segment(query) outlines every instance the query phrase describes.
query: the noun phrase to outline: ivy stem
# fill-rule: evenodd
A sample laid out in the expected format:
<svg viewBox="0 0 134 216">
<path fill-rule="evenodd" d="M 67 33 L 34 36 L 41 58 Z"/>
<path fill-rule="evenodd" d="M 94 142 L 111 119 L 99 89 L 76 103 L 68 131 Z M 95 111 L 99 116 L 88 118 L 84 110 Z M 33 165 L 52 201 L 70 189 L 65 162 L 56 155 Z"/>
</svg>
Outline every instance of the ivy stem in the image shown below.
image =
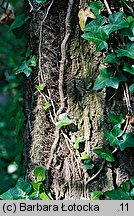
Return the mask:
<svg viewBox="0 0 134 216">
<path fill-rule="evenodd" d="M 107 1 L 108 0 L 104 0 L 104 3 L 107 10 L 109 14 L 112 14 L 112 12 Z"/>
</svg>

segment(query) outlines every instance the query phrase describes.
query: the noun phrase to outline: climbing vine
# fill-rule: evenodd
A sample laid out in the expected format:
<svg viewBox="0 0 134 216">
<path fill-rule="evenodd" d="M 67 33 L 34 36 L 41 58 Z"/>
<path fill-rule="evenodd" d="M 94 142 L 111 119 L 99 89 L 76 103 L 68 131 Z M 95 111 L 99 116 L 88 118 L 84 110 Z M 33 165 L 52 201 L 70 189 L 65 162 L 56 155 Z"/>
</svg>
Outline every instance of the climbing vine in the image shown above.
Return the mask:
<svg viewBox="0 0 134 216">
<path fill-rule="evenodd" d="M 115 89 L 123 89 L 125 99 L 127 108 L 125 119 L 122 114 L 119 115 L 111 114 L 108 116 L 109 120 L 112 125 L 112 130 L 103 129 L 103 132 L 106 138 L 109 142 L 109 146 L 106 148 L 94 149 L 93 152 L 99 156 L 97 157 L 103 158 L 103 162 L 101 167 L 99 171 L 89 179 L 86 183 L 87 184 L 99 175 L 106 161 L 111 162 L 115 161 L 114 155 L 118 150 L 123 151 L 128 147 L 134 147 L 134 140 L 133 133 L 128 131 L 129 125 L 133 126 L 134 120 L 132 108 L 130 101 L 130 94 L 134 94 L 134 85 L 133 81 L 134 69 L 133 61 L 134 57 L 134 16 L 133 18 L 134 12 L 130 4 L 126 1 L 122 1 L 128 9 L 126 14 L 124 7 L 119 7 L 117 12 L 113 7 L 112 11 L 107 1 L 103 1 L 103 4 L 101 1 L 93 2 L 91 1 L 90 3 L 86 3 L 84 7 L 80 9 L 78 16 L 81 29 L 84 33 L 82 36 L 85 40 L 89 41 L 95 44 L 96 48 L 96 52 L 101 52 L 103 57 L 99 67 L 99 75 L 94 83 L 93 90 L 97 91 L 107 87 L 111 87 Z M 122 197 L 122 199 L 132 199 L 124 192 L 128 192 L 130 188 L 128 190 L 118 189 L 113 190 L 105 193 L 109 198 L 114 199 Z M 97 198 L 104 193 L 100 191 L 93 193 L 94 199 L 99 199 Z"/>
</svg>

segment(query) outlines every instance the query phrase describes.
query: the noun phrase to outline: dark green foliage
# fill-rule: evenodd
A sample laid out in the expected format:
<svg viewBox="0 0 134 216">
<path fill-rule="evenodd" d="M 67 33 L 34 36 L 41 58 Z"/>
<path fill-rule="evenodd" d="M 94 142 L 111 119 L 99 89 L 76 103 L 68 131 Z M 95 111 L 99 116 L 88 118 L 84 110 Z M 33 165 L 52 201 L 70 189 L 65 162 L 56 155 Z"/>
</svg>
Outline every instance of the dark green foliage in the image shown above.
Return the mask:
<svg viewBox="0 0 134 216">
<path fill-rule="evenodd" d="M 23 55 L 25 51 L 25 41 L 24 37 L 17 39 L 13 32 L 8 30 L 10 28 L 3 24 L 4 25 L 0 25 L 0 85 L 0 194 L 10 188 L 14 186 L 16 182 L 19 177 L 23 173 L 22 154 L 23 147 L 22 134 L 22 129 L 25 118 L 22 109 L 22 99 L 23 101 L 22 95 L 23 91 L 22 88 L 23 78 L 15 75 L 16 68 L 20 65 L 23 60 Z M 22 7 L 23 1 L 13 1 L 10 2 L 13 3 L 12 9 L 17 10 L 17 15 L 22 13 Z M 3 11 L 0 12 L 3 13 Z"/>
<path fill-rule="evenodd" d="M 0 194 L 0 199 L 5 200 L 22 200 L 20 199 L 27 200 L 50 200 L 50 193 L 47 192 L 45 188 L 45 187 L 42 182 L 46 177 L 46 170 L 44 167 L 38 166 L 40 167 L 36 167 L 34 171 L 34 175 L 37 180 L 36 182 L 32 182 L 30 183 L 26 182 L 23 178 L 19 178 L 15 187 L 10 189 L 1 195 Z"/>
<path fill-rule="evenodd" d="M 103 148 L 99 148 L 101 149 L 94 149 L 93 152 L 95 153 L 100 157 L 105 159 L 106 161 L 113 162 L 115 161 L 114 157 L 112 155 L 111 151 L 109 149 L 105 151 Z"/>
<path fill-rule="evenodd" d="M 103 195 L 103 192 L 101 191 L 95 191 L 91 193 L 91 200 L 99 200 L 101 195 Z"/>
<path fill-rule="evenodd" d="M 126 44 L 125 48 L 123 49 L 115 50 L 116 54 L 117 52 L 117 57 L 124 57 L 124 56 L 134 59 L 134 44 L 130 42 L 131 43 Z"/>
<path fill-rule="evenodd" d="M 119 140 L 118 144 L 119 146 L 121 151 L 123 151 L 125 148 L 130 147 L 134 147 L 134 140 L 133 136 L 131 132 L 127 132 L 129 133 L 125 133 L 123 136 L 123 139 Z"/>
<path fill-rule="evenodd" d="M 124 81 L 127 79 L 122 75 L 123 76 L 119 76 L 117 77 L 113 76 L 113 72 L 104 67 L 100 67 L 100 74 L 96 80 L 94 84 L 94 85 L 93 89 L 96 90 L 101 89 L 107 87 L 112 87 L 116 89 L 118 89 L 119 83 L 119 82 Z"/>
<path fill-rule="evenodd" d="M 132 200 L 131 196 L 129 196 L 131 195 L 122 189 L 120 188 L 118 189 L 116 189 L 109 191 L 104 192 L 104 195 L 107 196 L 112 200 Z"/>
<path fill-rule="evenodd" d="M 93 165 L 91 159 L 85 159 L 83 163 L 83 169 L 88 170 L 92 170 L 93 169 Z"/>
<path fill-rule="evenodd" d="M 91 193 L 91 199 L 94 200 L 99 200 L 102 195 L 105 197 L 107 197 L 111 200 L 133 200 L 134 196 L 134 188 L 131 189 L 130 184 L 127 182 L 123 182 L 123 185 L 122 183 L 121 188 L 111 190 L 103 192 L 104 191 L 95 191 Z M 133 181 L 134 177 L 131 177 L 130 180 L 131 184 Z"/>
</svg>

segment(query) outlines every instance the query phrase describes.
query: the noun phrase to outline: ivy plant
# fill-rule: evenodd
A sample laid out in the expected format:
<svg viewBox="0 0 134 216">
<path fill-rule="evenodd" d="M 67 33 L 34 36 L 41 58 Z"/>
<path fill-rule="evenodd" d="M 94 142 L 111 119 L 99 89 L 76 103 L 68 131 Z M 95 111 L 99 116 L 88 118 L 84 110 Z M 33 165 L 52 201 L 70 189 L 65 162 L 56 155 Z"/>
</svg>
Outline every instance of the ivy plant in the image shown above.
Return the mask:
<svg viewBox="0 0 134 216">
<path fill-rule="evenodd" d="M 106 197 L 110 199 L 111 200 L 134 200 L 134 177 L 131 177 L 130 179 L 130 183 L 126 182 L 123 182 L 120 188 L 115 189 L 106 191 L 105 192 L 101 191 L 95 191 L 91 193 L 91 199 L 93 200 L 97 200 L 101 199 L 102 194 L 106 199 Z M 130 185 L 131 182 L 131 187 Z"/>
<path fill-rule="evenodd" d="M 0 195 L 0 199 L 5 200 L 41 200 L 52 200 L 50 192 L 47 191 L 43 183 L 45 181 L 46 177 L 46 171 L 45 167 L 41 166 L 39 166 L 34 169 L 34 173 L 33 173 L 36 180 L 35 182 L 30 182 L 30 183 L 25 181 L 22 177 L 19 178 L 14 188 L 9 189 L 9 190 L 4 193 Z"/>
<path fill-rule="evenodd" d="M 124 82 L 127 81 L 127 74 L 123 73 L 123 71 L 130 74 L 134 74 L 134 66 L 131 59 L 134 59 L 134 42 L 133 44 L 134 38 L 134 19 L 132 16 L 128 16 L 122 12 L 115 12 L 107 17 L 101 15 L 101 10 L 104 5 L 99 1 L 95 5 L 93 1 L 88 4 L 86 4 L 86 7 L 90 7 L 91 11 L 94 13 L 95 17 L 92 21 L 86 24 L 84 29 L 81 29 L 85 32 L 82 36 L 84 39 L 93 42 L 96 46 L 96 51 L 100 53 L 100 51 L 105 53 L 105 57 L 103 60 L 103 66 L 101 65 L 99 69 L 100 73 L 94 84 L 94 90 L 98 90 L 106 87 L 110 87 L 118 89 L 120 82 Z M 116 38 L 117 43 L 115 47 L 112 42 L 112 37 L 118 33 L 117 40 Z M 133 93 L 133 84 L 129 88 Z"/>
</svg>

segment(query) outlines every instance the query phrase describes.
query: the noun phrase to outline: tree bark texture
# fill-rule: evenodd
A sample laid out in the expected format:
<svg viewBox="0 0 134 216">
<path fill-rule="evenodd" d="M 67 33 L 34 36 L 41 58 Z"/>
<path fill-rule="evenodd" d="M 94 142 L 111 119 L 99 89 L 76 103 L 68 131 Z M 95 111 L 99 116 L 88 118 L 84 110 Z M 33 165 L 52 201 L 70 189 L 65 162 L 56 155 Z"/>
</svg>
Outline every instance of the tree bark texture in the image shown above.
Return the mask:
<svg viewBox="0 0 134 216">
<path fill-rule="evenodd" d="M 48 10 L 50 3 L 41 7 L 40 9 L 32 12 L 32 17 L 29 32 L 29 41 L 32 53 L 37 55 L 39 59 L 39 65 L 34 71 L 30 78 L 26 78 L 26 85 L 24 98 L 25 104 L 25 113 L 27 117 L 25 139 L 25 157 L 26 179 L 33 179 L 32 172 L 35 166 L 42 165 L 46 167 L 48 172 L 46 185 L 51 192 L 54 199 L 72 199 L 89 198 L 92 191 L 99 190 L 108 190 L 120 185 L 123 180 L 128 180 L 130 176 L 134 175 L 133 158 L 133 151 L 128 149 L 122 153 L 116 153 L 116 164 L 112 165 L 106 163 L 102 166 L 103 161 L 93 153 L 93 149 L 107 144 L 103 137 L 102 128 L 108 124 L 107 119 L 107 113 L 118 113 L 122 112 L 126 115 L 126 106 L 123 97 L 123 91 L 117 91 L 115 96 L 111 98 L 115 92 L 111 89 L 104 89 L 97 92 L 93 90 L 93 84 L 99 73 L 98 68 L 101 63 L 101 53 L 95 53 L 95 47 L 92 43 L 88 42 L 81 38 L 82 33 L 79 27 L 78 20 L 78 9 L 84 5 L 85 1 L 58 0 L 54 0 L 49 11 Z M 86 172 L 82 166 L 82 162 L 77 159 L 84 151 L 91 156 L 94 163 L 93 172 Z M 55 123 L 58 119 L 58 114 L 66 113 L 73 123 L 61 130 L 56 128 Z M 70 138 L 75 135 L 82 138 L 81 146 L 79 151 L 74 148 L 74 144 Z M 51 103 L 51 107 L 47 111 L 42 107 L 48 99 Z M 35 87 L 35 85 L 45 84 L 46 86 L 42 92 L 38 91 Z M 100 171 L 96 178 L 90 179 L 99 169 Z M 34 7 L 38 8 L 35 2 Z M 68 7 L 72 4 L 71 8 Z"/>
</svg>

